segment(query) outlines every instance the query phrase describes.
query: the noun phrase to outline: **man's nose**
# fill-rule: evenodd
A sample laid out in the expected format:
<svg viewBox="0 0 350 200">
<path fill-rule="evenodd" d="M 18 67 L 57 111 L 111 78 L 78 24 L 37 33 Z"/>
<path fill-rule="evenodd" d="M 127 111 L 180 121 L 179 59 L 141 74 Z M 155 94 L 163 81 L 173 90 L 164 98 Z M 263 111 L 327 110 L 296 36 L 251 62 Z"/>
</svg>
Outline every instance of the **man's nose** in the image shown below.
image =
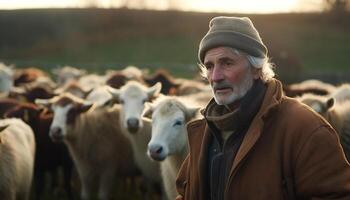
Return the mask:
<svg viewBox="0 0 350 200">
<path fill-rule="evenodd" d="M 212 73 L 212 77 L 211 78 L 213 82 L 218 82 L 224 79 L 224 74 L 221 68 L 217 66 L 216 65 L 213 69 Z"/>
</svg>

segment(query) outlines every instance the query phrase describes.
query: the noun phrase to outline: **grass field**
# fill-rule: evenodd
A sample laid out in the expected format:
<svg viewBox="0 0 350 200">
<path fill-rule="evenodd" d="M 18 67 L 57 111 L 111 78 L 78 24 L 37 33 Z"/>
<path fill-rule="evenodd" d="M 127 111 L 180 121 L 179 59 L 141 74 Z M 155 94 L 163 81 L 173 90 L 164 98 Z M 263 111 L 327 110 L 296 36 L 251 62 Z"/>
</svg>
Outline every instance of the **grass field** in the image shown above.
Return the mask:
<svg viewBox="0 0 350 200">
<path fill-rule="evenodd" d="M 208 29 L 208 20 L 214 16 L 223 15 L 219 13 L 205 13 L 125 10 L 121 9 L 46 9 L 44 10 L 32 10 L 0 11 L 0 26 L 5 28 L 1 28 L 0 35 L 0 59 L 9 64 L 14 64 L 20 67 L 31 65 L 42 67 L 46 69 L 67 64 L 88 69 L 95 72 L 101 72 L 107 68 L 120 68 L 130 64 L 152 69 L 163 67 L 168 69 L 177 76 L 190 77 L 196 70 L 196 56 L 199 41 Z M 350 61 L 347 55 L 350 50 L 350 13 L 346 14 L 340 18 L 320 13 L 313 13 L 309 14 L 281 14 L 259 15 L 244 15 L 251 17 L 268 47 L 273 61 L 277 65 L 276 69 L 281 78 L 291 76 L 297 76 L 303 73 L 318 73 L 327 72 L 342 73 L 350 71 Z"/>
</svg>

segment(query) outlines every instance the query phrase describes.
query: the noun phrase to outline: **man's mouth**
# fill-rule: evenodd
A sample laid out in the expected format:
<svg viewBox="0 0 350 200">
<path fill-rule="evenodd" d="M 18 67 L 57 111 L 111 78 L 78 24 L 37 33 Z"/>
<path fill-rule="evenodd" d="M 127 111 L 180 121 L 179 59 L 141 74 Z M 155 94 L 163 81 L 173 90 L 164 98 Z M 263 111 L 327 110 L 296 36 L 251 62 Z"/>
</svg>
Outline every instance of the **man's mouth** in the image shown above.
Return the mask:
<svg viewBox="0 0 350 200">
<path fill-rule="evenodd" d="M 223 87 L 221 88 L 216 88 L 215 91 L 216 94 L 222 94 L 230 92 L 232 92 L 232 88 L 228 87 Z"/>
</svg>

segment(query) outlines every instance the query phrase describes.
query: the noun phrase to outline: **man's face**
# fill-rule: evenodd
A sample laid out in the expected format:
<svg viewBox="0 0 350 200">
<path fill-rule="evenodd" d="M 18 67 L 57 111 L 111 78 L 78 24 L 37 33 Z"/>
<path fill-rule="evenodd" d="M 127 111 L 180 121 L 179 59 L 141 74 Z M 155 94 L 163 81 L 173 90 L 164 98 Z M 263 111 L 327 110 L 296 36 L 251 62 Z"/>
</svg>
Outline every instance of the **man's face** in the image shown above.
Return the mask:
<svg viewBox="0 0 350 200">
<path fill-rule="evenodd" d="M 207 70 L 207 76 L 208 80 L 211 85 L 214 96 L 215 101 L 220 105 L 226 105 L 230 104 L 244 96 L 248 90 L 252 87 L 254 79 L 256 79 L 259 77 L 256 69 L 252 69 L 245 55 L 242 53 L 239 54 L 232 49 L 227 47 L 217 47 L 207 51 L 204 58 L 204 65 Z"/>
</svg>

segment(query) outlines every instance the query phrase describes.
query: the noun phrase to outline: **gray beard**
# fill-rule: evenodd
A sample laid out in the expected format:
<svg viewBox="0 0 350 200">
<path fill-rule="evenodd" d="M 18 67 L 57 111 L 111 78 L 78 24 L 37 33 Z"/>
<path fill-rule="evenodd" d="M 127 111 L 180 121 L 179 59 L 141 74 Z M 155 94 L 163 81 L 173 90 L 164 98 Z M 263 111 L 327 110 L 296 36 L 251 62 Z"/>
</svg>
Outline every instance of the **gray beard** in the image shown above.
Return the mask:
<svg viewBox="0 0 350 200">
<path fill-rule="evenodd" d="M 225 81 L 217 83 L 213 83 L 212 88 L 219 87 L 231 87 L 233 90 L 233 92 L 227 97 L 223 100 L 219 97 L 216 96 L 214 90 L 211 91 L 215 94 L 213 94 L 215 100 L 218 105 L 227 105 L 232 103 L 241 98 L 249 91 L 252 86 L 254 82 L 253 76 L 251 72 L 249 71 L 248 71 L 245 76 L 243 80 L 237 85 L 233 85 Z"/>
</svg>

